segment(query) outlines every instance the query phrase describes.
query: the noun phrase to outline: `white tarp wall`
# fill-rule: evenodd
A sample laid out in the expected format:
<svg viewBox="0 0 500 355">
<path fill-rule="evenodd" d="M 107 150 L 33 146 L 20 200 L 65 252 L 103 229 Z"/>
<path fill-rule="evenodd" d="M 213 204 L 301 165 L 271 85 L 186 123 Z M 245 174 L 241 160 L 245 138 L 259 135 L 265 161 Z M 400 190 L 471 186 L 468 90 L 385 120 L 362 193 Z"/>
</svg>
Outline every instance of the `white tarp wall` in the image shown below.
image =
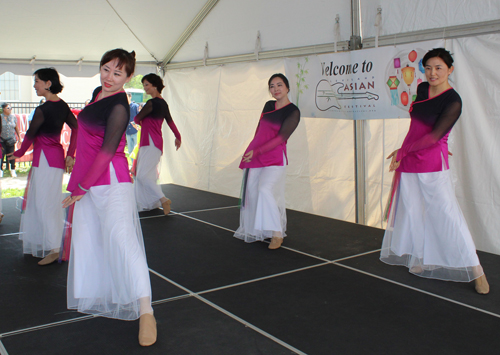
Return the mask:
<svg viewBox="0 0 500 355">
<path fill-rule="evenodd" d="M 136 50 L 138 60 L 147 66 L 138 71 L 155 71 L 152 55 L 160 59 L 172 48 L 184 29 L 206 4 L 206 0 L 193 0 L 183 3 L 155 0 L 141 7 L 158 26 L 144 26 L 137 18 L 137 10 L 131 0 L 92 1 L 83 3 L 56 0 L 42 5 L 24 0 L 8 0 L 2 8 L 4 17 L 11 18 L 20 13 L 29 16 L 28 25 L 9 27 L 0 32 L 0 38 L 11 44 L 1 52 L 0 71 L 30 72 L 55 60 L 65 60 L 52 64 L 68 75 L 91 76 L 96 72 L 92 67 L 106 49 L 118 47 Z M 244 149 L 253 136 L 262 107 L 268 98 L 267 79 L 271 74 L 284 70 L 283 59 L 253 63 L 168 71 L 165 94 L 183 138 L 183 148 L 174 153 L 172 134 L 166 131 L 164 163 L 161 180 L 235 196 L 239 195 L 241 173 L 237 167 Z M 498 72 L 495 65 L 500 57 L 500 36 L 500 34 L 448 40 L 445 45 L 455 54 L 456 71 L 453 75 L 454 85 L 464 101 L 463 113 L 451 136 L 452 170 L 456 177 L 457 196 L 479 249 L 500 254 L 500 242 L 496 235 L 500 225 L 498 198 L 500 187 L 500 170 L 495 163 L 499 147 L 495 141 L 499 128 Z M 220 0 L 172 59 L 171 63 L 202 60 L 205 43 L 209 43 L 209 58 L 227 56 L 252 55 L 256 46 L 256 34 L 260 32 L 263 58 L 273 51 L 288 50 L 303 46 L 318 47 L 349 39 L 351 32 L 351 0 L 258 0 L 252 1 Z M 301 123 L 289 142 L 290 161 L 287 183 L 287 206 L 291 208 L 354 222 L 354 176 L 353 121 L 302 117 Z M 500 19 L 500 0 L 378 0 L 359 0 L 361 17 L 361 36 L 366 39 L 377 35 L 394 38 L 417 31 L 437 29 Z M 387 173 L 388 162 L 383 158 L 401 144 L 408 127 L 408 120 L 387 119 L 366 122 L 366 146 L 367 224 L 381 227 L 381 212 L 385 204 L 392 176 Z M 58 25 L 67 30 L 59 36 L 40 42 L 34 34 L 54 12 L 63 22 Z M 381 23 L 377 30 L 374 26 L 378 7 L 382 9 Z M 302 48 L 295 55 L 306 55 L 316 51 Z M 420 32 L 412 41 L 430 39 Z M 337 13 L 340 19 L 338 35 L 334 32 Z M 447 38 L 447 32 L 442 30 L 442 39 Z M 28 64 L 34 55 L 36 63 Z M 78 63 L 84 57 L 81 71 Z M 87 68 L 87 60 L 95 63 Z M 82 35 L 85 26 L 89 29 Z"/>
<path fill-rule="evenodd" d="M 162 182 L 170 182 L 233 196 L 239 197 L 242 173 L 238 167 L 242 154 L 253 137 L 264 103 L 271 98 L 267 88 L 267 81 L 271 75 L 284 70 L 283 59 L 253 63 L 180 70 L 167 72 L 165 97 L 170 104 L 171 112 L 183 138 L 183 145 L 177 153 L 171 149 L 173 138 L 167 127 L 165 132 L 167 149 L 164 154 L 167 169 L 162 169 Z M 352 121 L 320 119 L 302 117 L 300 125 L 288 142 L 289 159 L 290 163 L 287 173 L 287 206 L 290 208 L 341 219 L 354 221 L 354 170 Z"/>
<path fill-rule="evenodd" d="M 170 182 L 236 197 L 240 194 L 241 172 L 238 168 L 242 153 L 253 137 L 264 102 L 271 99 L 267 89 L 267 80 L 274 72 L 284 72 L 284 60 L 258 61 L 260 62 L 167 71 L 165 79 L 168 87 L 164 93 L 183 138 L 183 147 L 177 152 L 173 151 L 173 135 L 165 127 L 166 145 L 161 178 L 163 183 Z M 493 163 L 499 152 L 494 138 L 499 130 L 498 114 L 500 110 L 496 83 L 500 81 L 500 77 L 491 70 L 500 51 L 500 34 L 446 41 L 446 45 L 455 55 L 456 70 L 452 76 L 453 84 L 462 97 L 464 104 L 463 114 L 450 138 L 450 150 L 454 153 L 451 164 L 456 180 L 458 198 L 475 239 L 478 249 L 500 254 L 500 243 L 495 233 L 500 227 L 500 208 L 496 198 L 500 191 L 500 169 Z M 353 222 L 355 218 L 353 130 L 353 121 L 302 117 L 300 125 L 288 142 L 290 162 L 287 173 L 287 208 L 303 211 Z M 393 175 L 388 173 L 388 162 L 385 157 L 401 145 L 410 121 L 406 119 L 367 120 L 366 140 L 367 225 L 382 227 L 381 219 Z"/>
<path fill-rule="evenodd" d="M 500 168 L 498 161 L 500 154 L 500 145 L 497 140 L 500 135 L 500 93 L 499 89 L 500 75 L 498 69 L 498 59 L 500 55 L 500 34 L 495 34 L 452 40 L 449 47 L 455 56 L 456 64 L 456 70 L 454 74 L 454 83 L 464 102 L 462 115 L 454 129 L 450 148 L 454 155 L 451 161 L 451 168 L 456 176 L 456 194 L 475 241 L 478 249 L 500 254 L 500 238 L 498 232 L 500 228 Z"/>
<path fill-rule="evenodd" d="M 442 28 L 450 26 L 454 26 L 496 20 L 500 19 L 500 1 L 496 0 L 441 0 L 437 1 L 419 0 L 360 0 L 360 4 L 362 21 L 362 32 L 364 38 L 375 37 L 376 33 L 375 23 L 377 8 L 382 8 L 382 17 L 380 35 L 393 35 L 397 36 L 402 33 L 409 33 L 422 30 Z M 443 38 L 446 38 L 446 31 L 443 31 Z"/>
<path fill-rule="evenodd" d="M 449 146 L 454 155 L 449 161 L 456 185 L 456 194 L 478 249 L 494 253 L 500 254 L 500 239 L 497 234 L 500 227 L 500 169 L 496 163 L 500 152 L 500 146 L 496 140 L 500 130 L 500 118 L 499 89 L 500 75 L 496 69 L 500 51 L 500 34 L 494 34 L 455 39 L 446 41 L 446 48 L 452 51 L 455 61 L 455 71 L 451 78 L 452 84 L 462 97 L 463 103 L 462 115 L 450 136 Z M 361 0 L 361 9 L 363 37 L 372 37 L 376 36 L 375 15 L 379 6 L 382 10 L 382 18 L 379 35 L 384 36 L 392 36 L 396 39 L 402 33 L 491 21 L 500 19 L 500 0 L 483 0 L 471 1 L 463 0 L 427 1 Z M 382 177 L 381 165 L 376 162 L 380 157 L 377 150 L 372 148 L 381 146 L 378 139 L 372 140 L 367 139 L 366 145 L 367 163 L 367 207 L 368 225 L 375 225 L 380 221 L 378 209 L 377 183 Z M 400 146 L 402 139 L 393 144 L 388 141 L 392 136 L 387 129 L 390 120 L 386 120 L 385 139 L 386 155 Z M 375 135 L 374 127 L 384 123 L 380 121 L 368 121 L 371 137 Z M 384 199 L 390 187 L 387 180 L 388 174 L 384 174 Z M 447 32 L 443 29 L 443 39 Z M 374 156 L 374 161 L 368 156 Z"/>
</svg>

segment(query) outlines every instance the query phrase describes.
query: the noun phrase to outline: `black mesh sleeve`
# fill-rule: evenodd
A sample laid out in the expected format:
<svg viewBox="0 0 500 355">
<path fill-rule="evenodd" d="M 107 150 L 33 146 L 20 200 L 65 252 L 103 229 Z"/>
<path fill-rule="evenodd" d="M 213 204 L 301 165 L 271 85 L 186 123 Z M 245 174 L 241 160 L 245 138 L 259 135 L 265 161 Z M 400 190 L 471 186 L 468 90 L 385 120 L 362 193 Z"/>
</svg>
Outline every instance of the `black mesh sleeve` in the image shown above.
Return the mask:
<svg viewBox="0 0 500 355">
<path fill-rule="evenodd" d="M 103 143 L 101 148 L 89 170 L 82 180 L 80 184 L 84 189 L 89 189 L 106 170 L 115 154 L 119 145 L 121 139 L 127 127 L 129 119 L 129 115 L 125 107 L 120 104 L 116 104 L 107 120 Z"/>
<path fill-rule="evenodd" d="M 436 143 L 446 135 L 452 128 L 458 119 L 461 113 L 462 105 L 461 101 L 453 101 L 446 106 L 438 118 L 431 132 L 414 142 L 399 150 L 397 160 L 399 161 L 405 157 L 408 153 L 428 148 Z"/>
<path fill-rule="evenodd" d="M 74 115 L 70 110 L 65 120 L 65 123 L 70 127 L 72 131 L 71 130 L 70 144 L 67 151 L 67 156 L 73 157 L 74 159 L 75 155 L 77 138 L 78 128 L 78 124 L 76 119 Z"/>
<path fill-rule="evenodd" d="M 14 152 L 14 156 L 18 157 L 22 157 L 34 141 L 38 131 L 44 122 L 45 120 L 44 114 L 40 108 L 36 108 L 32 121 L 27 132 L 26 133 L 21 146 L 20 149 Z"/>
<path fill-rule="evenodd" d="M 287 141 L 288 139 L 297 127 L 299 123 L 300 119 L 300 111 L 297 109 L 295 109 L 286 117 L 279 131 L 277 136 L 269 141 L 258 148 L 256 150 L 258 154 L 261 154 L 271 150 L 283 142 Z"/>
<path fill-rule="evenodd" d="M 153 110 L 153 107 L 152 100 L 149 100 L 141 110 L 136 116 L 133 121 L 137 124 L 141 124 L 141 122 L 143 119 L 151 114 Z"/>
</svg>

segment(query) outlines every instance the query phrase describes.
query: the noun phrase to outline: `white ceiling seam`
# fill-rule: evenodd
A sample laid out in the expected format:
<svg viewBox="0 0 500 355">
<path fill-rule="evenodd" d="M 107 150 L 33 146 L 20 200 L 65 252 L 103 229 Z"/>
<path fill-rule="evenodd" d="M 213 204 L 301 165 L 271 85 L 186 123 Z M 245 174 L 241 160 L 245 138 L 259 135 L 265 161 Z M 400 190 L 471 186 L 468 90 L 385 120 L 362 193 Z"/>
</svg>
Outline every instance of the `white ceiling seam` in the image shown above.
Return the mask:
<svg viewBox="0 0 500 355">
<path fill-rule="evenodd" d="M 274 59 L 289 57 L 303 56 L 335 52 L 335 43 L 327 43 L 329 44 L 324 44 L 277 50 L 259 52 L 258 57 L 259 60 Z M 255 52 L 232 56 L 213 58 L 208 58 L 206 61 L 206 65 L 219 65 L 236 63 L 256 61 L 256 57 Z M 166 70 L 171 70 L 204 66 L 203 59 L 193 61 L 174 63 L 170 63 L 166 65 Z M 337 43 L 337 51 L 348 51 L 348 41 L 341 41 Z"/>
<path fill-rule="evenodd" d="M 204 7 L 200 11 L 175 43 L 164 58 L 161 65 L 162 69 L 165 69 L 165 67 L 189 38 L 191 35 L 198 27 L 205 18 L 215 6 L 219 0 L 208 0 Z"/>
<path fill-rule="evenodd" d="M 438 28 L 397 34 L 380 36 L 378 42 L 379 47 L 438 39 L 442 38 L 447 39 L 481 35 L 500 32 L 500 19 L 490 21 Z M 259 60 L 312 55 L 335 52 L 335 42 L 326 44 L 299 47 L 279 50 L 259 52 Z M 248 53 L 239 55 L 214 58 L 208 58 L 205 65 L 219 65 L 235 63 L 256 61 L 255 53 Z M 204 65 L 204 61 L 202 59 L 193 61 L 174 63 L 170 63 L 166 65 L 166 70 L 170 70 L 186 68 L 199 67 Z M 371 37 L 362 39 L 363 49 L 375 48 L 375 37 Z M 337 43 L 340 51 L 348 51 L 349 41 L 342 41 Z"/>
<path fill-rule="evenodd" d="M 500 32 L 500 20 L 494 20 L 490 21 L 466 24 L 417 31 L 379 36 L 379 46 L 387 46 L 439 39 L 448 39 L 459 38 L 482 35 Z M 375 47 L 375 37 L 363 38 L 363 48 L 366 49 Z"/>
<path fill-rule="evenodd" d="M 112 5 L 109 1 L 110 0 L 106 0 L 106 1 L 118 17 L 129 30 L 131 34 L 135 35 L 134 36 L 144 48 L 150 54 L 152 58 L 154 58 L 157 63 L 159 62 L 159 61 L 151 51 L 144 43 L 136 34 L 130 27 L 126 21 L 122 18 L 118 12 Z"/>
</svg>

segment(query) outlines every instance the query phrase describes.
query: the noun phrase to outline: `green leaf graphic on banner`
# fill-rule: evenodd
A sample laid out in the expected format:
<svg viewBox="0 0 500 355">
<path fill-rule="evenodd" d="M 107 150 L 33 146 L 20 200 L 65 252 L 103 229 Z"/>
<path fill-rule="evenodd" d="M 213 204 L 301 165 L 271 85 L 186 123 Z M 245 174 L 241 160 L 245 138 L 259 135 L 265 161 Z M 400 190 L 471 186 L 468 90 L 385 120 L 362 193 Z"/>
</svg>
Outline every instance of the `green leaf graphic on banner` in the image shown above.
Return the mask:
<svg viewBox="0 0 500 355">
<path fill-rule="evenodd" d="M 305 68 L 305 67 L 308 62 L 308 57 L 305 57 L 304 63 L 302 65 L 299 61 L 297 64 L 299 71 L 295 76 L 297 79 L 297 93 L 295 105 L 299 106 L 299 102 L 300 94 L 304 94 L 303 89 L 307 90 L 309 88 L 307 84 L 306 86 L 305 76 L 310 73 Z"/>
</svg>

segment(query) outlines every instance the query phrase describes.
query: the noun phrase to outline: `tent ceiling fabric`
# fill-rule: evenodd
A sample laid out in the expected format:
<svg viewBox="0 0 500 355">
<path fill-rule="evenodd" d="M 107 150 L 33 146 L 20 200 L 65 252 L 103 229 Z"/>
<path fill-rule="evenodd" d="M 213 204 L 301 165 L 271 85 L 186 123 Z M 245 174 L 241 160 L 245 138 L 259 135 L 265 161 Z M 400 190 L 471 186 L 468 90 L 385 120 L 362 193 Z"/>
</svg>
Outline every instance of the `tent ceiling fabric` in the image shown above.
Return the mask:
<svg viewBox="0 0 500 355">
<path fill-rule="evenodd" d="M 84 58 L 83 63 L 99 61 L 105 51 L 115 48 L 123 48 L 130 51 L 135 49 L 137 62 L 160 62 L 205 4 L 207 0 L 191 0 L 183 2 L 171 0 L 150 0 L 146 2 L 140 2 L 129 0 L 94 0 L 78 1 L 56 0 L 37 2 L 30 0 L 2 0 L 1 10 L 4 21 L 0 35 L 2 46 L 0 53 L 0 63 L 12 62 L 25 63 L 35 56 L 37 61 L 48 63 L 52 61 L 74 61 L 75 65 L 80 58 Z"/>
<path fill-rule="evenodd" d="M 338 13 L 340 20 L 340 41 L 349 39 L 351 32 L 351 0 L 316 0 L 312 1 L 294 0 L 256 0 L 248 1 L 220 0 L 197 29 L 173 58 L 171 62 L 182 62 L 202 59 L 206 41 L 209 45 L 209 57 L 220 57 L 250 53 L 254 52 L 257 34 L 260 30 L 262 51 L 276 50 L 334 42 L 334 28 L 335 18 Z"/>
<path fill-rule="evenodd" d="M 31 0 L 2 0 L 2 17 L 9 20 L 2 28 L 0 35 L 3 45 L 0 54 L 0 72 L 7 70 L 25 74 L 38 67 L 26 64 L 36 55 L 36 64 L 42 66 L 54 65 L 58 68 L 66 64 L 66 75 L 87 76 L 95 72 L 96 63 L 106 50 L 119 47 L 129 50 L 135 50 L 138 63 L 149 65 L 138 72 L 155 70 L 156 62 L 162 61 L 200 12 L 211 0 L 189 0 L 182 2 L 170 0 L 152 0 L 140 3 L 132 0 L 88 0 L 84 2 L 53 0 L 46 2 L 35 2 Z M 203 59 L 205 45 L 208 41 L 208 58 L 235 56 L 254 53 L 257 31 L 261 32 L 261 51 L 269 52 L 306 46 L 319 46 L 349 39 L 351 32 L 351 0 L 255 0 L 251 1 L 235 0 L 219 0 L 213 8 L 172 59 L 170 63 L 180 63 Z M 367 38 L 375 36 L 374 24 L 378 6 L 382 8 L 381 36 L 396 35 L 425 29 L 445 27 L 500 19 L 500 0 L 450 0 L 428 1 L 392 0 L 360 0 L 363 36 Z M 338 13 L 340 20 L 340 38 L 334 38 L 334 24 Z M 80 71 L 75 64 L 83 57 L 83 67 L 92 65 Z"/>
<path fill-rule="evenodd" d="M 361 6 L 362 28 L 364 37 L 374 37 L 376 34 L 376 29 L 374 25 L 378 7 L 382 8 L 382 13 L 381 30 L 380 35 L 390 35 L 417 31 L 436 28 L 440 28 L 496 20 L 500 19 L 500 1 L 496 0 L 464 0 L 414 1 L 380 0 L 376 1 L 370 0 L 361 0 Z"/>
</svg>

